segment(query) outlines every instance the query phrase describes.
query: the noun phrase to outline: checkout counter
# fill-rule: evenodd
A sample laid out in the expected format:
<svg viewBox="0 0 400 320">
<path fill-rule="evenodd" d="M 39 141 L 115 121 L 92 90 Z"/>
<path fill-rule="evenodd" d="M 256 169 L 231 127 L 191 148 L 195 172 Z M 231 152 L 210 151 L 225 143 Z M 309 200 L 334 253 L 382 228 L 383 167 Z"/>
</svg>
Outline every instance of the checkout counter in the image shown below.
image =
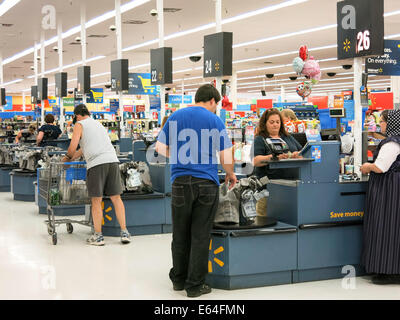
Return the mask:
<svg viewBox="0 0 400 320">
<path fill-rule="evenodd" d="M 362 222 L 367 184 L 367 180 L 355 181 L 340 181 L 339 174 L 340 143 L 336 141 L 310 142 L 306 147 L 302 159 L 272 161 L 267 164 L 272 169 L 286 169 L 292 178 L 285 180 L 271 180 L 267 187 L 269 194 L 267 209 L 268 218 L 276 219 L 276 224 L 268 227 L 256 229 L 228 229 L 214 228 L 210 245 L 208 284 L 221 289 L 234 289 L 340 278 L 346 276 L 342 272 L 343 266 L 350 265 L 354 266 L 357 276 L 363 275 L 363 269 L 359 266 L 362 247 Z"/>
</svg>

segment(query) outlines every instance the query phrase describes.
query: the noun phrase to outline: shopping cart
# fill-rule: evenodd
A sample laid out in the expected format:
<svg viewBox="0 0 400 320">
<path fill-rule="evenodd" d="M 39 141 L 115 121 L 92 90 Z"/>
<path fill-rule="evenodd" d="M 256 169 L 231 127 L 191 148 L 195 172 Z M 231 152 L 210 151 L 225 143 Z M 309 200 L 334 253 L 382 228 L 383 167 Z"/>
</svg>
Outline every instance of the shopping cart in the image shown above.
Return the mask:
<svg viewBox="0 0 400 320">
<path fill-rule="evenodd" d="M 49 234 L 52 238 L 53 245 L 57 245 L 57 238 L 56 227 L 62 224 L 66 224 L 67 232 L 71 234 L 73 230 L 72 222 L 86 226 L 92 226 L 90 211 L 90 199 L 88 195 L 86 184 L 86 166 L 85 162 L 51 162 L 47 169 L 39 170 L 39 196 L 43 198 L 47 201 L 47 206 L 48 220 L 45 221 Z M 85 206 L 85 220 L 55 219 L 54 209 L 58 206 L 66 206 L 64 205 L 73 206 Z"/>
</svg>

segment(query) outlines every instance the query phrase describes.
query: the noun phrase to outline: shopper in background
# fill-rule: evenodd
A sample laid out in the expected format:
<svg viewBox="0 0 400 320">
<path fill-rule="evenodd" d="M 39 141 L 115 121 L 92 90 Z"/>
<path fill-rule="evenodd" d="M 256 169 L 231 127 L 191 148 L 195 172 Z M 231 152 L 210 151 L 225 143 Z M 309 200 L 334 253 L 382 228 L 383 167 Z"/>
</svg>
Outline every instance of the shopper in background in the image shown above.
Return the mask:
<svg viewBox="0 0 400 320">
<path fill-rule="evenodd" d="M 368 186 L 363 228 L 364 228 L 363 250 L 361 263 L 365 268 L 366 272 L 370 274 L 375 274 L 372 279 L 373 284 L 400 284 L 400 200 L 399 196 L 400 184 L 400 111 L 390 111 L 384 110 L 381 115 L 380 124 L 383 133 L 386 133 L 388 137 L 379 144 L 374 154 L 373 163 L 366 163 L 362 165 L 361 170 L 362 174 L 370 174 Z"/>
<path fill-rule="evenodd" d="M 266 138 L 279 138 L 285 141 L 288 146 L 290 152 L 279 155 L 277 159 L 281 160 L 291 158 L 301 158 L 299 151 L 301 150 L 301 146 L 285 129 L 281 113 L 276 109 L 271 109 L 264 112 L 260 120 L 257 133 L 252 147 L 253 163 L 255 167 L 255 174 L 259 179 L 266 176 L 270 179 L 276 179 L 291 178 L 287 174 L 287 169 L 269 169 L 264 161 L 271 161 L 273 156 L 271 151 L 266 142 Z M 257 215 L 262 216 L 266 216 L 267 208 L 267 198 L 262 198 L 257 203 L 256 207 Z"/>
<path fill-rule="evenodd" d="M 295 113 L 292 109 L 285 109 L 281 111 L 282 118 L 287 132 L 290 133 L 304 133 L 306 129 L 306 125 L 305 122 L 298 119 Z"/>
<path fill-rule="evenodd" d="M 35 139 L 36 127 L 36 125 L 32 124 L 30 124 L 28 128 L 29 129 L 24 129 L 20 131 L 17 135 L 15 139 L 15 143 L 20 143 L 20 142 L 23 137 L 23 133 L 25 133 L 29 134 L 28 137 L 32 137 L 32 135 Z"/>
<path fill-rule="evenodd" d="M 53 115 L 51 114 L 47 114 L 44 119 L 46 124 L 39 128 L 38 133 L 39 131 L 36 141 L 38 146 L 44 147 L 49 145 L 56 146 L 56 144 L 49 142 L 46 141 L 49 140 L 55 140 L 59 138 L 59 137 L 62 133 L 59 127 L 54 124 L 55 119 Z"/>
<path fill-rule="evenodd" d="M 231 142 L 227 135 L 225 126 L 221 119 L 215 115 L 217 104 L 222 99 L 216 88 L 211 85 L 205 85 L 199 88 L 195 96 L 196 105 L 176 111 L 169 118 L 159 136 L 156 148 L 158 153 L 170 158 L 172 190 L 172 220 L 173 230 L 172 251 L 173 267 L 170 271 L 170 277 L 175 291 L 186 289 L 188 297 L 196 297 L 211 292 L 211 288 L 205 284 L 205 278 L 208 272 L 208 259 L 210 239 L 210 235 L 219 201 L 219 186 L 217 154 L 219 154 L 221 163 L 226 173 L 226 182 L 232 188 L 237 181 L 234 171 L 234 167 Z"/>
<path fill-rule="evenodd" d="M 103 217 L 102 204 L 103 196 L 108 196 L 113 204 L 117 218 L 121 228 L 121 242 L 125 244 L 130 242 L 130 234 L 126 228 L 125 215 L 125 208 L 120 196 L 123 190 L 119 167 L 119 161 L 107 131 L 100 122 L 95 120 L 90 117 L 90 113 L 85 105 L 81 104 L 74 108 L 74 122 L 76 122 L 68 151 L 64 161 L 69 162 L 73 161 L 79 158 L 83 155 L 87 164 L 87 187 L 92 206 L 92 214 L 95 233 L 87 240 L 88 244 L 99 246 L 105 245 L 102 233 L 102 221 Z M 77 150 L 79 144 L 81 149 Z"/>
</svg>

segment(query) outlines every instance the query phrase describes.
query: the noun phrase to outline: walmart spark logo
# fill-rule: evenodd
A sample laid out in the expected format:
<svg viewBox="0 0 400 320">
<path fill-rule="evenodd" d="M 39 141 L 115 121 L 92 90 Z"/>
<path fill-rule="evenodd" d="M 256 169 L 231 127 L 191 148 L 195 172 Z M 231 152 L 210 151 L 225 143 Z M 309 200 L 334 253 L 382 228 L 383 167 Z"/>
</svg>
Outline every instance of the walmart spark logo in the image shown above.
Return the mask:
<svg viewBox="0 0 400 320">
<path fill-rule="evenodd" d="M 351 43 L 347 38 L 346 39 L 343 44 L 344 44 L 344 46 L 343 51 L 344 49 L 347 53 L 349 51 L 351 47 L 350 48 Z"/>
<path fill-rule="evenodd" d="M 224 262 L 219 259 L 216 257 L 214 257 L 213 261 L 222 268 L 224 266 Z M 224 249 L 221 245 L 220 247 L 213 251 L 214 256 L 218 255 L 219 254 L 224 251 Z M 213 264 L 211 260 L 209 260 L 208 263 L 208 272 L 211 273 L 213 272 L 212 264 Z M 210 241 L 209 251 L 212 251 L 212 238 Z"/>
<path fill-rule="evenodd" d="M 104 210 L 105 205 L 104 204 L 104 200 L 102 203 L 102 209 L 104 213 L 105 211 L 105 213 L 103 217 L 102 223 L 103 227 L 105 223 L 104 217 L 109 221 L 112 221 L 112 217 L 107 214 L 108 213 L 112 211 L 112 207 L 108 207 L 108 208 Z"/>
</svg>

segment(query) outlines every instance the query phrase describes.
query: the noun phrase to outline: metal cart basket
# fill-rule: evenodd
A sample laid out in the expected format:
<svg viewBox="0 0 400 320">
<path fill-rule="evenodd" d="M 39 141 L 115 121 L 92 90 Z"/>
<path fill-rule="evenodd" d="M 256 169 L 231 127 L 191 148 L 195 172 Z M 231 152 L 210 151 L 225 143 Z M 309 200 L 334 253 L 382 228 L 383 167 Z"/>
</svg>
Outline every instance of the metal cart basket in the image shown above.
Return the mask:
<svg viewBox="0 0 400 320">
<path fill-rule="evenodd" d="M 48 232 L 52 237 L 53 246 L 57 244 L 57 238 L 56 227 L 62 224 L 66 224 L 68 233 L 73 233 L 73 228 L 72 223 L 75 223 L 92 227 L 91 215 L 86 213 L 90 212 L 90 199 L 88 195 L 86 184 L 86 166 L 85 162 L 51 162 L 48 168 L 39 171 L 39 196 L 43 198 L 47 201 L 47 206 L 48 220 L 44 221 L 47 224 Z M 54 208 L 63 205 L 75 205 L 80 206 L 85 205 L 85 219 L 81 221 L 68 219 L 55 219 Z"/>
</svg>

